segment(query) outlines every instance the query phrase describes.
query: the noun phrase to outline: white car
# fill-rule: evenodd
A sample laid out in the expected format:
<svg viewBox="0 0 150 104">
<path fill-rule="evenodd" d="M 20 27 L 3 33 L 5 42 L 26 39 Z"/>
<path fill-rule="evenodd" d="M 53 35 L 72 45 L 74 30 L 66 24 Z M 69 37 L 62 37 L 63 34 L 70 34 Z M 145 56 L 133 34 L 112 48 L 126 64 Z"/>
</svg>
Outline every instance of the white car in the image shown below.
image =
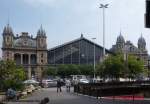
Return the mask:
<svg viewBox="0 0 150 104">
<path fill-rule="evenodd" d="M 47 80 L 42 80 L 42 84 L 44 88 L 52 87 L 56 87 L 57 85 L 57 80 L 45 79 Z"/>
<path fill-rule="evenodd" d="M 79 83 L 89 83 L 89 80 L 85 79 L 79 79 Z"/>
</svg>

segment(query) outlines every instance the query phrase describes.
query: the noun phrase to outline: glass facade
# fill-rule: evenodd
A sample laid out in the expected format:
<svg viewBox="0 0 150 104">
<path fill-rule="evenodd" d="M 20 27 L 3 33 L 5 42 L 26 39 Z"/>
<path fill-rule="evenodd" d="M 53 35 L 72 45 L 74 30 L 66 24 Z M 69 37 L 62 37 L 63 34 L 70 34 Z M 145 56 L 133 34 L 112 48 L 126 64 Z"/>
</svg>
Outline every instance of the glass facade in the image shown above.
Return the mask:
<svg viewBox="0 0 150 104">
<path fill-rule="evenodd" d="M 93 64 L 94 62 L 94 45 L 95 47 L 95 61 L 96 63 L 100 62 L 101 59 L 102 61 L 103 50 L 104 49 L 100 46 L 84 38 L 80 38 L 78 39 L 63 45 L 58 46 L 55 48 L 51 48 L 53 49 L 48 50 L 48 64 L 54 65 L 63 64 Z M 110 52 L 106 50 L 106 54 L 109 54 Z"/>
</svg>

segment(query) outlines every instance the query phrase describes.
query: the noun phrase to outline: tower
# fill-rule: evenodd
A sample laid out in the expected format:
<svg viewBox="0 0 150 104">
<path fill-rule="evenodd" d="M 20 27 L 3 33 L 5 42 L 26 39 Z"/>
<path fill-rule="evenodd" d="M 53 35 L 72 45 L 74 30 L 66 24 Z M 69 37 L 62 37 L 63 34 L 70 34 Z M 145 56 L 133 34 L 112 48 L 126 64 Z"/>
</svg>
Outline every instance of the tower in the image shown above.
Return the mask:
<svg viewBox="0 0 150 104">
<path fill-rule="evenodd" d="M 37 33 L 37 48 L 42 49 L 47 49 L 46 39 L 47 39 L 45 30 L 42 28 L 42 24 L 41 26 Z"/>
<path fill-rule="evenodd" d="M 2 35 L 3 37 L 2 49 L 3 53 L 2 52 L 3 56 L 3 59 L 6 60 L 13 60 L 13 53 L 11 49 L 12 47 L 13 49 L 13 40 L 14 36 L 13 31 L 9 24 L 8 24 L 4 27 Z"/>
<path fill-rule="evenodd" d="M 39 30 L 38 29 L 36 40 L 37 38 L 37 63 L 39 67 L 38 68 L 38 76 L 41 76 L 42 78 L 42 72 L 44 69 L 47 63 L 47 45 L 46 41 L 47 39 L 45 30 L 42 28 L 42 24 Z"/>
<path fill-rule="evenodd" d="M 124 37 L 122 35 L 120 31 L 120 34 L 117 38 L 116 44 L 117 48 L 117 51 L 122 52 L 124 47 L 125 43 Z"/>
<path fill-rule="evenodd" d="M 141 36 L 138 40 L 138 49 L 143 52 L 144 51 L 146 50 L 146 44 L 145 40 L 142 35 Z"/>
<path fill-rule="evenodd" d="M 12 29 L 9 25 L 8 23 L 7 26 L 5 26 L 2 34 L 3 38 L 3 47 L 8 48 L 12 48 L 13 47 L 13 43 L 12 45 L 13 41 L 13 35 L 14 37 Z"/>
</svg>

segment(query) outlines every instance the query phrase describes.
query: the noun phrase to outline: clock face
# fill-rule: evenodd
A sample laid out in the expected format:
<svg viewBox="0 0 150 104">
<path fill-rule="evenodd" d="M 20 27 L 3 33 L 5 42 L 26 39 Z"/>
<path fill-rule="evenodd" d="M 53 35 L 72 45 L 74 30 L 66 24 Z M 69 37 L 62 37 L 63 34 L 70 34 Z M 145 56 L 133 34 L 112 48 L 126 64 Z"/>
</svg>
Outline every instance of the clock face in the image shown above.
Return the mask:
<svg viewBox="0 0 150 104">
<path fill-rule="evenodd" d="M 24 45 L 26 46 L 27 45 L 27 41 L 24 41 L 23 44 Z"/>
<path fill-rule="evenodd" d="M 23 45 L 26 46 L 27 46 L 28 42 L 27 44 L 27 39 L 23 39 Z"/>
<path fill-rule="evenodd" d="M 45 46 L 45 43 L 43 39 L 41 39 L 40 42 L 40 46 L 43 47 Z"/>
<path fill-rule="evenodd" d="M 10 38 L 8 37 L 5 38 L 6 44 L 6 45 L 10 45 L 11 43 Z"/>
</svg>

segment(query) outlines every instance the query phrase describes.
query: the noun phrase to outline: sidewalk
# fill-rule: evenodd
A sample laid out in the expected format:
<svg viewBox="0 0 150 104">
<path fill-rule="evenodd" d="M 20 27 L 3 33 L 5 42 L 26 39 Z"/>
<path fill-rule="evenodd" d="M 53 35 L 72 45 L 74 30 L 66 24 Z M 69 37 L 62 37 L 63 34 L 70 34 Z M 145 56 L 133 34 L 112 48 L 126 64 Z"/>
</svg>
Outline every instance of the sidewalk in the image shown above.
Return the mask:
<svg viewBox="0 0 150 104">
<path fill-rule="evenodd" d="M 63 86 L 62 91 L 62 92 L 57 93 L 57 89 L 55 88 L 51 88 L 43 89 L 40 91 L 34 93 L 30 96 L 29 96 L 26 98 L 20 101 L 16 102 L 9 102 L 5 104 L 36 104 L 40 101 L 46 97 L 48 97 L 50 99 L 50 103 L 47 104 L 150 104 L 150 101 L 148 100 L 140 100 L 132 102 L 134 101 L 132 100 L 119 100 L 115 99 L 117 100 L 107 99 L 98 99 L 88 96 L 78 94 L 74 93 L 73 94 L 73 90 L 72 88 L 70 93 L 67 93 L 65 88 Z"/>
</svg>

